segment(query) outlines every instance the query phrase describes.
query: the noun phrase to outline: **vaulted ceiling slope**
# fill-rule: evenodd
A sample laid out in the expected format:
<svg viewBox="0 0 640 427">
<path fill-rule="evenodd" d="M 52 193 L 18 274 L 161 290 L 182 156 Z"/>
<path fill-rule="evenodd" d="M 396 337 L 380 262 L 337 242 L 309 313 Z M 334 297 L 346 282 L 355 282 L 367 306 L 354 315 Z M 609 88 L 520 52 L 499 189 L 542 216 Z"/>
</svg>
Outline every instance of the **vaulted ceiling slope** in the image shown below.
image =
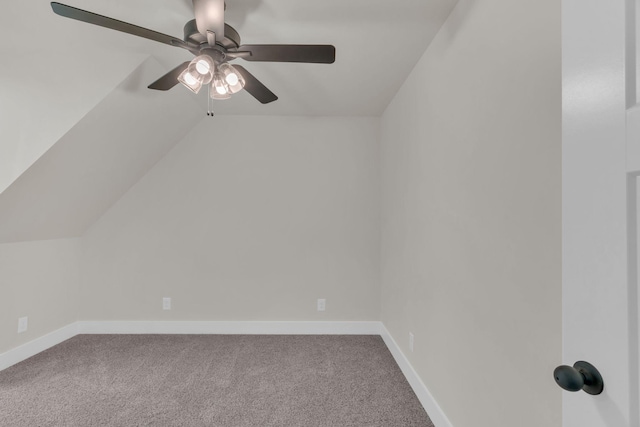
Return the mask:
<svg viewBox="0 0 640 427">
<path fill-rule="evenodd" d="M 128 75 L 149 56 L 150 52 L 131 48 L 124 50 L 98 42 L 89 48 L 87 40 L 76 39 L 76 29 L 67 25 L 52 12 L 48 1 L 35 0 L 27 2 L 12 2 L 5 7 L 0 17 L 0 192 L 7 188 L 10 184 L 107 95 Z"/>
<path fill-rule="evenodd" d="M 120 54 L 100 55 L 96 52 L 76 56 L 63 54 L 54 49 L 32 56 L 28 55 L 6 58 L 5 53 L 1 51 L 3 58 L 0 62 L 0 194 L 5 189 L 106 96 L 139 65 L 149 56 L 141 54 Z M 81 77 L 95 73 L 100 70 L 99 82 L 87 82 Z M 37 76 L 23 70 L 38 70 Z M 64 80 L 58 76 L 65 74 L 70 77 Z M 80 74 L 80 79 L 73 78 Z M 45 69 L 40 69 L 44 63 Z"/>
<path fill-rule="evenodd" d="M 0 243 L 79 236 L 138 180 L 204 117 L 201 109 L 186 90 L 163 93 L 148 90 L 145 83 L 165 70 L 155 59 L 149 58 L 95 107 L 0 195 Z"/>
<path fill-rule="evenodd" d="M 146 86 L 179 64 L 193 57 L 188 51 L 55 15 L 48 0 L 34 0 L 14 3 L 0 15 L 0 146 L 0 243 L 79 236 L 179 140 L 204 116 L 207 107 L 206 90 L 195 96 L 179 85 L 166 93 L 148 90 Z M 334 44 L 337 49 L 335 64 L 262 63 L 237 60 L 279 96 L 277 101 L 264 106 L 243 91 L 229 100 L 215 103 L 216 115 L 380 116 L 454 7 L 458 0 L 398 0 L 391 2 L 384 0 L 227 0 L 226 22 L 239 32 L 245 44 Z M 62 0 L 69 5 L 182 38 L 183 24 L 193 18 L 192 0 Z"/>
</svg>

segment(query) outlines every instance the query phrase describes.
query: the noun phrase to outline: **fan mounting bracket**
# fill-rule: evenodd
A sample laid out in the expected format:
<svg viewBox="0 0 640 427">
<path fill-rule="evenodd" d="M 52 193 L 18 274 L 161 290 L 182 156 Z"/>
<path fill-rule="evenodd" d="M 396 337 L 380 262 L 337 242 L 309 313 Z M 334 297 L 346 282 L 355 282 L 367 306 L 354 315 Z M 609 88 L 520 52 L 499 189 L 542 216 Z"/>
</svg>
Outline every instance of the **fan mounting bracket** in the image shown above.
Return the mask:
<svg viewBox="0 0 640 427">
<path fill-rule="evenodd" d="M 226 50 L 229 49 L 237 49 L 241 44 L 241 40 L 239 34 L 234 28 L 225 23 L 225 32 L 223 40 L 217 37 L 215 42 L 216 46 L 220 46 Z M 184 27 L 184 41 L 188 43 L 194 43 L 197 45 L 208 44 L 207 36 L 199 32 L 197 28 L 196 19 L 187 22 Z"/>
</svg>

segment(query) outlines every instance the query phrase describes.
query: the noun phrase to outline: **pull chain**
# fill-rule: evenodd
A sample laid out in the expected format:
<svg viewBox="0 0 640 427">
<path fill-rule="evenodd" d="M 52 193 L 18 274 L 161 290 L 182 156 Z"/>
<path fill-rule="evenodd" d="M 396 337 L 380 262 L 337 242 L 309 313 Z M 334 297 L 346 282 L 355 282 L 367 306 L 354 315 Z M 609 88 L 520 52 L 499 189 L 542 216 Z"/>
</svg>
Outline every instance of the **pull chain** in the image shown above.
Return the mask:
<svg viewBox="0 0 640 427">
<path fill-rule="evenodd" d="M 208 105 L 207 112 L 207 116 L 213 117 L 214 116 L 214 112 L 212 106 L 212 101 L 210 95 L 209 96 L 210 90 L 207 90 L 207 95 Z"/>
</svg>

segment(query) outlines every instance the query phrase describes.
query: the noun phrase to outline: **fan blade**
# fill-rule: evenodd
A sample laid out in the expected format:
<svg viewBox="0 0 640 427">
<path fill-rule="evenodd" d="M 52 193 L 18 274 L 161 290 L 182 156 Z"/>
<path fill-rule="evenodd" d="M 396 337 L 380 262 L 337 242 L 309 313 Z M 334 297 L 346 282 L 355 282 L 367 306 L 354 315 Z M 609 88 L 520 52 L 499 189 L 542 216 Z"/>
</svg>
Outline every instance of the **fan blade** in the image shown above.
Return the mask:
<svg viewBox="0 0 640 427">
<path fill-rule="evenodd" d="M 239 65 L 232 66 L 239 72 L 245 81 L 244 89 L 250 94 L 263 104 L 266 104 L 277 100 L 279 98 L 265 86 L 243 67 Z"/>
<path fill-rule="evenodd" d="M 242 45 L 236 53 L 247 52 L 251 52 L 250 57 L 242 57 L 248 61 L 288 62 L 317 63 L 325 63 L 329 64 L 335 62 L 335 47 L 331 45 Z"/>
<path fill-rule="evenodd" d="M 178 76 L 190 65 L 190 60 L 181 64 L 148 86 L 149 89 L 160 90 L 164 91 L 168 90 L 172 88 L 179 83 Z"/>
<path fill-rule="evenodd" d="M 191 50 L 192 46 L 177 38 L 138 26 L 114 19 L 73 7 L 56 2 L 51 2 L 51 7 L 55 13 L 61 16 L 96 25 L 126 33 L 163 43 L 173 46 L 181 47 L 186 49 Z"/>
<path fill-rule="evenodd" d="M 246 58 L 251 56 L 251 52 L 246 51 L 242 52 L 227 51 L 225 54 L 227 57 L 234 58 Z"/>
<path fill-rule="evenodd" d="M 208 31 L 215 33 L 215 39 L 221 42 L 224 40 L 224 33 L 225 29 L 224 16 L 225 4 L 224 0 L 193 0 L 194 13 L 198 30 L 203 35 L 207 36 Z"/>
</svg>

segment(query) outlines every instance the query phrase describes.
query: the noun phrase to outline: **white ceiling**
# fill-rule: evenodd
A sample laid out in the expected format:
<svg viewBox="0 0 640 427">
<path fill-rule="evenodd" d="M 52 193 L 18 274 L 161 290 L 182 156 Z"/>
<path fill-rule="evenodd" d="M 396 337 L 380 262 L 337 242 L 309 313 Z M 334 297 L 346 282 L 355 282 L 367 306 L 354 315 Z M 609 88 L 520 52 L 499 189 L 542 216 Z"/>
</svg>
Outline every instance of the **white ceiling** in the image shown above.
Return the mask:
<svg viewBox="0 0 640 427">
<path fill-rule="evenodd" d="M 239 61 L 280 97 L 279 101 L 265 106 L 260 104 L 246 93 L 242 93 L 227 101 L 218 101 L 215 105 L 217 114 L 322 115 L 377 115 L 381 114 L 448 15 L 457 0 L 227 0 L 226 22 L 239 32 L 245 44 L 334 44 L 337 50 L 336 63 L 331 65 L 283 63 L 263 63 Z M 191 58 L 191 54 L 184 50 L 57 16 L 52 12 L 48 1 L 31 0 L 23 2 L 13 2 L 0 16 L 0 78 L 2 96 L 21 97 L 20 91 L 9 91 L 8 86 L 16 77 L 29 82 L 41 92 L 56 91 L 58 99 L 75 99 L 87 86 L 98 90 L 103 85 L 106 94 L 113 88 L 113 74 L 119 72 L 118 64 L 125 58 L 138 65 L 140 55 L 151 55 L 168 71 L 179 63 Z M 67 4 L 182 38 L 182 26 L 193 17 L 191 0 L 62 0 Z M 22 62 L 37 63 L 38 56 L 46 60 L 42 67 L 21 67 Z M 198 96 L 204 112 L 207 102 L 202 92 Z M 73 65 L 80 61 L 86 65 L 75 72 Z M 13 102 L 9 99 L 3 99 L 5 107 Z M 173 90 L 187 90 L 177 85 Z"/>
</svg>

